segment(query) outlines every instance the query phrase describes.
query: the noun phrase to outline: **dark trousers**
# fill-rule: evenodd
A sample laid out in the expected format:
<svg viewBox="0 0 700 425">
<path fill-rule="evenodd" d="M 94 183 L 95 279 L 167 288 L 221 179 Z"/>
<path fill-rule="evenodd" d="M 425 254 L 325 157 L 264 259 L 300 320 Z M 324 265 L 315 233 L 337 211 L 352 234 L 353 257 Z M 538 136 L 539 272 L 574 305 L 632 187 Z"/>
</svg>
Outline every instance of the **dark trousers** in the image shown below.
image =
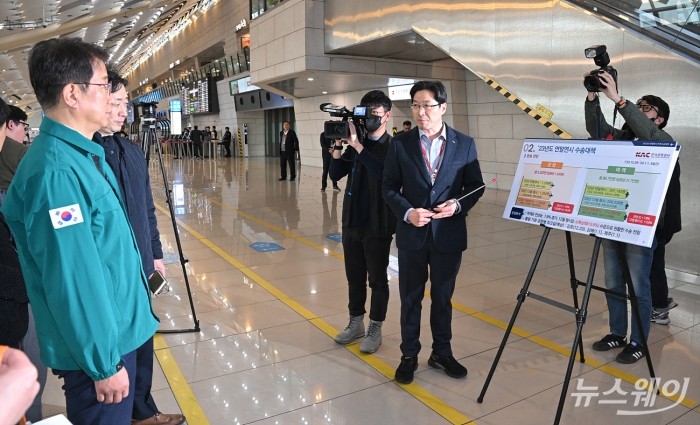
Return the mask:
<svg viewBox="0 0 700 425">
<path fill-rule="evenodd" d="M 426 282 L 430 277 L 431 287 L 430 294 L 431 298 L 430 321 L 433 341 L 432 349 L 435 354 L 443 356 L 452 354 L 451 347 L 452 334 L 451 330 L 452 310 L 451 299 L 454 291 L 456 278 L 461 264 L 462 252 L 440 252 L 436 250 L 430 230 L 428 228 L 428 236 L 423 248 L 417 251 L 412 251 L 399 249 L 398 253 L 399 267 L 399 290 L 401 301 L 401 316 L 400 320 L 402 340 L 400 347 L 404 356 L 415 356 L 420 352 L 421 346 L 419 339 L 420 333 L 421 314 Z"/>
<path fill-rule="evenodd" d="M 157 407 L 151 393 L 153 370 L 153 355 L 154 351 L 153 344 L 153 338 L 149 338 L 143 345 L 136 350 L 136 382 L 134 392 L 134 397 L 132 419 L 141 420 L 153 417 L 158 411 Z"/>
<path fill-rule="evenodd" d="M 329 170 L 330 165 L 332 158 L 331 154 L 326 151 L 322 153 L 323 164 L 322 179 L 322 189 L 325 189 L 327 186 L 327 181 Z M 331 180 L 334 188 L 337 186 L 337 180 Z"/>
<path fill-rule="evenodd" d="M 382 238 L 372 236 L 367 229 L 342 228 L 342 238 L 346 276 L 348 281 L 348 289 L 349 299 L 348 308 L 351 316 L 357 316 L 365 314 L 365 305 L 367 297 L 367 281 L 372 291 L 370 305 L 370 312 L 369 319 L 377 321 L 385 321 L 389 295 L 387 272 L 389 260 L 389 255 L 392 237 Z"/>
<path fill-rule="evenodd" d="M 281 151 L 280 156 L 280 177 L 286 179 L 287 175 L 287 164 L 289 164 L 290 174 L 290 178 L 295 178 L 296 176 L 295 151 Z"/>
<path fill-rule="evenodd" d="M 66 399 L 67 418 L 73 425 L 130 425 L 133 405 L 136 371 L 136 350 L 122 356 L 128 373 L 130 386 L 129 395 L 119 403 L 113 404 L 105 404 L 97 402 L 94 381 L 81 370 L 73 370 L 69 371 L 53 369 L 53 373 L 64 381 L 63 388 Z"/>
<path fill-rule="evenodd" d="M 226 151 L 225 156 L 230 157 L 231 155 L 231 151 L 230 147 L 231 143 L 230 141 L 228 142 L 223 142 L 222 144 L 225 150 Z"/>
<path fill-rule="evenodd" d="M 195 157 L 202 157 L 203 155 L 203 142 L 199 141 L 201 142 L 193 142 L 193 146 L 194 154 Z"/>
<path fill-rule="evenodd" d="M 650 279 L 652 303 L 652 307 L 657 308 L 663 308 L 667 306 L 668 302 L 668 286 L 667 277 L 665 271 L 665 241 L 659 240 L 658 244 L 654 251 L 650 274 Z"/>
</svg>

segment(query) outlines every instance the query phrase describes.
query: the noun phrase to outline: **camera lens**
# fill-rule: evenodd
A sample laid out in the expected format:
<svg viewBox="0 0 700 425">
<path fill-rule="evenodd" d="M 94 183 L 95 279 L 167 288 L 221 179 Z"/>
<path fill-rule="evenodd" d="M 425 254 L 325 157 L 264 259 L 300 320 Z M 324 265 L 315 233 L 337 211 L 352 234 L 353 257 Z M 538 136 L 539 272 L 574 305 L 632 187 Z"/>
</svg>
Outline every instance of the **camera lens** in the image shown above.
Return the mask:
<svg viewBox="0 0 700 425">
<path fill-rule="evenodd" d="M 600 70 L 592 70 L 584 79 L 584 87 L 590 92 L 599 92 L 602 86 L 600 82 L 599 77 Z"/>
</svg>

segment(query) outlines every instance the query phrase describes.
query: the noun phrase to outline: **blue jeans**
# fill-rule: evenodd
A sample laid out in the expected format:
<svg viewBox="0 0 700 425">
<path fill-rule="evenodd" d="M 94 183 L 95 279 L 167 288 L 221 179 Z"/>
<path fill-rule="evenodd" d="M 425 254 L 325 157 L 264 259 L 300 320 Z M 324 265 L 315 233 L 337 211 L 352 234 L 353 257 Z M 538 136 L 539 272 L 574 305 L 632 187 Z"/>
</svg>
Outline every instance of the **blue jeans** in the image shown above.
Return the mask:
<svg viewBox="0 0 700 425">
<path fill-rule="evenodd" d="M 640 344 L 646 341 L 649 333 L 652 307 L 651 300 L 650 270 L 657 242 L 655 238 L 651 248 L 628 244 L 621 244 L 631 274 L 632 282 L 636 296 L 643 329 L 640 330 L 634 316 L 631 317 L 632 329 L 630 340 Z M 617 251 L 616 242 L 608 240 L 603 240 L 605 271 L 605 286 L 609 289 L 624 294 L 628 293 Z M 626 337 L 628 328 L 627 307 L 627 299 L 606 293 L 609 315 L 610 333 L 617 336 Z"/>
</svg>

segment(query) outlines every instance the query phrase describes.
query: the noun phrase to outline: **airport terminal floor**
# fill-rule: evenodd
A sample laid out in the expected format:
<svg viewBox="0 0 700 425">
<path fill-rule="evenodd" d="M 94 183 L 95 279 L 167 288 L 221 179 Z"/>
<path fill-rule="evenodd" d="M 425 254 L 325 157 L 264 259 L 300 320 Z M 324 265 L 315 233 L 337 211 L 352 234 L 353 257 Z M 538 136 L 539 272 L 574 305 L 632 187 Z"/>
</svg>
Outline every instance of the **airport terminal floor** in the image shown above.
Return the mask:
<svg viewBox="0 0 700 425">
<path fill-rule="evenodd" d="M 343 192 L 321 191 L 320 167 L 300 166 L 296 181 L 278 181 L 278 158 L 172 159 L 166 155 L 164 163 L 169 180 L 183 183 L 182 205 L 175 205 L 177 225 L 187 263 L 188 278 L 200 331 L 156 335 L 154 395 L 161 412 L 184 412 L 190 424 L 479 424 L 546 424 L 554 421 L 576 328 L 574 314 L 530 298 L 525 300 L 482 404 L 477 402 L 543 234 L 543 228 L 501 218 L 508 191 L 488 190 L 468 216 L 469 248 L 464 254 L 453 300 L 453 353 L 470 370 L 466 379 L 454 379 L 426 364 L 430 353 L 429 296 L 424 299 L 419 363 L 413 384 L 399 385 L 392 380 L 401 356 L 396 248 L 392 248 L 389 310 L 383 329 L 383 344 L 375 354 L 359 353 L 359 340 L 348 346 L 337 345 L 332 337 L 348 323 L 347 295 L 342 246 L 339 239 Z M 618 351 L 594 352 L 590 345 L 608 332 L 605 295 L 593 290 L 583 331 L 585 363 L 575 362 L 561 418 L 561 424 L 654 424 L 697 425 L 700 418 L 700 282 L 670 271 L 670 294 L 680 305 L 670 312 L 671 325 L 652 324 L 649 341 L 654 370 L 664 393 L 657 395 L 643 384 L 650 378 L 645 360 L 626 366 L 613 361 Z M 172 290 L 152 301 L 164 329 L 192 329 L 194 324 L 158 163 L 151 160 L 150 170 Z M 529 290 L 563 303 L 573 304 L 564 232 L 551 231 Z M 577 279 L 585 281 L 595 241 L 591 237 L 573 234 L 573 249 Z M 64 405 L 60 382 L 50 375 L 43 401 L 46 414 L 61 412 Z M 603 285 L 602 251 L 595 274 L 595 284 Z"/>
</svg>

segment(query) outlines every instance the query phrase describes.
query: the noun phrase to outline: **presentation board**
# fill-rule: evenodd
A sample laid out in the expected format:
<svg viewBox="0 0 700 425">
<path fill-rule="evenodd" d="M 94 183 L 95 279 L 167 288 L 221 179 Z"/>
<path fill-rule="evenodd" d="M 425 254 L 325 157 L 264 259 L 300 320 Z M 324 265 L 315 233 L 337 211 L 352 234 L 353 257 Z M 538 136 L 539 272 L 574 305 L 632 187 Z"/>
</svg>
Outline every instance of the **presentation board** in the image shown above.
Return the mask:
<svg viewBox="0 0 700 425">
<path fill-rule="evenodd" d="M 675 142 L 633 141 L 562 140 L 546 139 L 526 139 L 523 145 L 516 173 L 504 213 L 504 218 L 569 231 L 591 235 L 647 247 L 651 247 L 666 191 L 681 147 Z"/>
</svg>

